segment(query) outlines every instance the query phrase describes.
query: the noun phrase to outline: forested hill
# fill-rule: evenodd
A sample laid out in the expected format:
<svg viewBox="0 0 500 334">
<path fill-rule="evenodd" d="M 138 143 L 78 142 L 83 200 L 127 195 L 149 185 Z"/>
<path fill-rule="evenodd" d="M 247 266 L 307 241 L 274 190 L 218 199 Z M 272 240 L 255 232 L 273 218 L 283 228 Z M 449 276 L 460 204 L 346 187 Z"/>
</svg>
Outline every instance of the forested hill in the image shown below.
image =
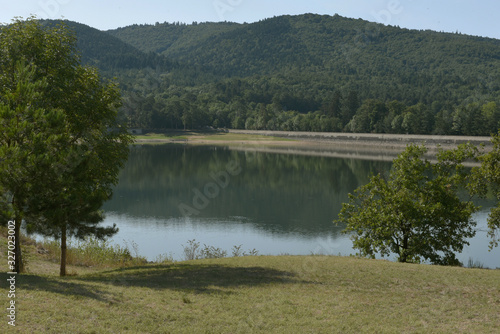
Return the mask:
<svg viewBox="0 0 500 334">
<path fill-rule="evenodd" d="M 183 62 L 211 67 L 228 76 L 268 75 L 289 70 L 314 70 L 335 74 L 397 76 L 402 75 L 402 82 L 417 72 L 433 77 L 437 75 L 447 75 L 456 72 L 486 72 L 500 59 L 500 40 L 461 35 L 403 29 L 337 16 L 324 16 L 307 14 L 299 16 L 281 16 L 251 24 L 209 23 L 186 25 L 164 23 L 152 26 L 136 25 L 111 31 L 109 33 L 144 51 L 153 51 Z"/>
<path fill-rule="evenodd" d="M 78 41 L 77 45 L 79 50 L 82 62 L 88 65 L 96 66 L 105 73 L 112 75 L 114 71 L 119 71 L 125 69 L 161 68 L 166 71 L 174 67 L 174 63 L 170 62 L 167 58 L 152 52 L 144 52 L 116 37 L 114 37 L 99 30 L 80 23 L 65 21 L 65 23 L 71 30 L 75 32 Z M 50 26 L 61 23 L 59 21 L 47 20 L 43 20 L 42 23 Z"/>
<path fill-rule="evenodd" d="M 77 31 L 80 47 L 86 61 L 97 65 L 107 74 L 118 77 L 124 91 L 124 115 L 132 126 L 149 127 L 188 127 L 217 126 L 254 129 L 454 134 L 487 135 L 498 130 L 500 119 L 500 40 L 457 34 L 410 30 L 342 17 L 306 14 L 298 16 L 280 16 L 250 24 L 212 23 L 136 25 L 105 32 L 78 25 L 72 25 Z"/>
</svg>

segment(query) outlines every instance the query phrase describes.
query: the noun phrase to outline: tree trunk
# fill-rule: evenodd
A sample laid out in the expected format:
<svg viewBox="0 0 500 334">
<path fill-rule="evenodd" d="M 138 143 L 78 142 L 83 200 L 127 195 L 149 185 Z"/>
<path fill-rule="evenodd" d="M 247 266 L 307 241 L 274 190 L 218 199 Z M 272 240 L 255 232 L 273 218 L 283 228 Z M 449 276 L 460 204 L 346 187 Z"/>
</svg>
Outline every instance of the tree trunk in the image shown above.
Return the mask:
<svg viewBox="0 0 500 334">
<path fill-rule="evenodd" d="M 22 259 L 21 240 L 21 235 L 20 231 L 22 222 L 22 215 L 19 213 L 17 213 L 14 221 L 15 225 L 14 233 L 15 241 L 15 261 L 14 272 L 18 273 L 22 273 L 25 271 L 24 264 Z"/>
<path fill-rule="evenodd" d="M 60 276 L 66 276 L 66 267 L 67 247 L 67 235 L 66 237 L 67 231 L 66 224 L 63 224 L 62 228 L 61 229 L 61 253 L 60 272 Z"/>
<path fill-rule="evenodd" d="M 24 264 L 22 259 L 21 238 L 21 233 L 20 233 L 23 216 L 19 208 L 23 206 L 18 206 L 17 200 L 18 196 L 14 195 L 11 202 L 15 213 L 15 217 L 14 222 L 15 224 L 14 229 L 14 233 L 15 241 L 14 239 L 15 246 L 14 253 L 15 251 L 14 268 L 14 272 L 18 273 L 22 273 L 25 271 Z"/>
<path fill-rule="evenodd" d="M 403 247 L 400 257 L 400 262 L 406 263 L 407 262 L 408 252 L 408 236 L 405 234 L 403 238 L 403 244 L 402 249 Z"/>
</svg>

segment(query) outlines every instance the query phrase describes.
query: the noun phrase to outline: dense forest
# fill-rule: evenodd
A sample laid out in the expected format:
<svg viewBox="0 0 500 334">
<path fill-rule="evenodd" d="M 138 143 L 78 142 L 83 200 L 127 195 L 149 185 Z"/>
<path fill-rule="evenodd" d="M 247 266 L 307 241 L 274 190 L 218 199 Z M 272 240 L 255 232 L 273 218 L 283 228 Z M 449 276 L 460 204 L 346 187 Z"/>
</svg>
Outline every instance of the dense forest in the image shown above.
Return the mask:
<svg viewBox="0 0 500 334">
<path fill-rule="evenodd" d="M 123 100 L 121 116 L 130 126 L 150 129 L 215 127 L 250 129 L 433 134 L 488 135 L 498 131 L 500 124 L 500 40 L 465 35 L 403 29 L 339 16 L 304 15 L 280 16 L 249 24 L 227 23 L 157 23 L 153 25 L 136 25 L 105 32 L 72 22 L 66 22 L 77 33 L 83 63 L 97 66 L 107 78 L 116 78 L 122 88 Z"/>
</svg>

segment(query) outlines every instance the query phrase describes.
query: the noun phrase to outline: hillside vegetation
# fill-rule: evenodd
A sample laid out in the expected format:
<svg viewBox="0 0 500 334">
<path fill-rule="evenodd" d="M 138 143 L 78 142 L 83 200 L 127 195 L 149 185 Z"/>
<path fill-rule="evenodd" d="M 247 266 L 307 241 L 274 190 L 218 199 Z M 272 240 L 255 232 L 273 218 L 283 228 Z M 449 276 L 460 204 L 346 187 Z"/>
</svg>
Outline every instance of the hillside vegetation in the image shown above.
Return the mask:
<svg viewBox="0 0 500 334">
<path fill-rule="evenodd" d="M 109 76 L 117 76 L 124 91 L 123 117 L 131 126 L 151 128 L 198 128 L 207 126 L 249 129 L 435 134 L 488 135 L 498 131 L 500 119 L 499 95 L 500 87 L 500 40 L 440 32 L 410 30 L 342 17 L 306 14 L 297 16 L 280 16 L 249 24 L 227 23 L 194 23 L 190 25 L 175 23 L 158 23 L 154 25 L 136 25 L 105 32 L 69 22 L 78 34 L 83 57 L 89 63 L 97 65 Z"/>
</svg>

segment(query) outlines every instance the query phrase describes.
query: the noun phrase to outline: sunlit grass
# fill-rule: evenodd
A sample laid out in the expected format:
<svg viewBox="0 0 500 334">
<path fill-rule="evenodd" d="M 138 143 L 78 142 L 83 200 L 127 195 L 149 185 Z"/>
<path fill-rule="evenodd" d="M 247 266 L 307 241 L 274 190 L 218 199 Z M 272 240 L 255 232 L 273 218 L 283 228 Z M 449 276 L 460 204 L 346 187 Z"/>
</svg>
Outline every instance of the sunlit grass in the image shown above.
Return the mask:
<svg viewBox="0 0 500 334">
<path fill-rule="evenodd" d="M 260 135 L 243 134 L 229 133 L 210 131 L 205 132 L 201 131 L 177 131 L 173 132 L 168 132 L 160 134 L 154 133 L 150 133 L 143 135 L 138 135 L 133 138 L 140 140 L 151 140 L 180 141 L 208 141 L 231 142 L 239 142 L 250 141 L 254 142 L 263 141 L 275 141 L 279 142 L 288 141 L 293 141 L 292 139 Z"/>
<path fill-rule="evenodd" d="M 16 283 L 17 326 L 8 331 L 23 333 L 455 333 L 500 333 L 500 270 L 493 270 L 406 264 L 376 260 L 316 255 L 312 256 L 252 256 L 146 264 L 94 271 L 64 278 L 35 272 L 18 276 Z M 1 280 L 6 281 L 6 264 L 2 264 Z M 42 261 L 42 255 L 34 253 L 32 263 Z M 99 253 L 91 242 L 88 247 L 91 253 Z M 123 253 L 107 249 L 108 254 Z M 0 248 L 5 251 L 3 239 Z"/>
<path fill-rule="evenodd" d="M 140 139 L 144 140 L 151 139 L 180 140 L 187 140 L 189 136 L 185 135 L 180 135 L 172 133 L 156 134 L 158 133 L 147 133 L 149 134 L 141 135 L 137 135 L 133 137 L 136 139 Z"/>
<path fill-rule="evenodd" d="M 148 333 L 381 333 L 492 333 L 500 331 L 500 271 L 415 265 L 351 258 L 320 256 L 293 256 L 271 257 L 258 256 L 199 260 L 162 265 L 146 265 L 119 269 L 74 277 L 62 278 L 37 275 L 24 275 L 19 278 L 17 300 L 20 305 L 17 332 Z"/>
<path fill-rule="evenodd" d="M 147 263 L 145 258 L 138 255 L 132 256 L 132 251 L 127 247 L 123 247 L 116 244 L 112 244 L 105 240 L 99 240 L 95 238 L 88 238 L 84 240 L 70 241 L 67 246 L 67 265 L 107 268 L 106 267 L 128 266 Z M 60 242 L 53 240 L 46 240 L 37 244 L 39 250 L 43 249 L 47 259 L 56 262 L 60 262 Z"/>
</svg>

